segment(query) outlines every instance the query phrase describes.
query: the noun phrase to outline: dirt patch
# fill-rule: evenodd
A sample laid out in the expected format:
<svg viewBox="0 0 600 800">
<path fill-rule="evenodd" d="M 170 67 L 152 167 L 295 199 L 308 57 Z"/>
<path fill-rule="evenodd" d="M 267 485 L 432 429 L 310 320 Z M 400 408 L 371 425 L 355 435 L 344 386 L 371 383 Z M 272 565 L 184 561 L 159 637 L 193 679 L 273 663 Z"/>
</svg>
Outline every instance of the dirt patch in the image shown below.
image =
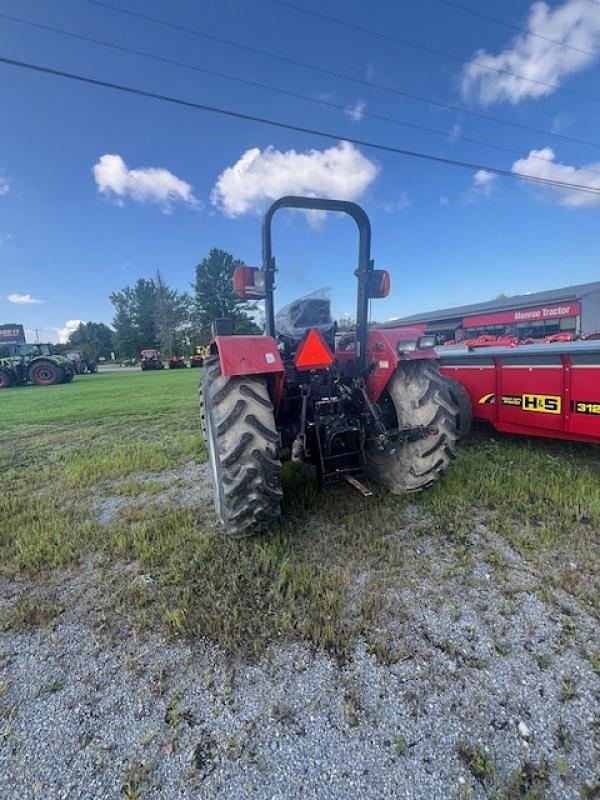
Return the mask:
<svg viewBox="0 0 600 800">
<path fill-rule="evenodd" d="M 143 508 L 151 505 L 159 508 L 190 508 L 208 506 L 212 503 L 212 491 L 210 469 L 207 463 L 188 462 L 180 468 L 159 472 L 142 472 L 132 474 L 126 479 L 109 483 L 95 488 L 94 493 L 93 507 L 98 522 L 103 525 L 111 525 L 119 519 L 122 509 L 131 508 Z"/>
</svg>

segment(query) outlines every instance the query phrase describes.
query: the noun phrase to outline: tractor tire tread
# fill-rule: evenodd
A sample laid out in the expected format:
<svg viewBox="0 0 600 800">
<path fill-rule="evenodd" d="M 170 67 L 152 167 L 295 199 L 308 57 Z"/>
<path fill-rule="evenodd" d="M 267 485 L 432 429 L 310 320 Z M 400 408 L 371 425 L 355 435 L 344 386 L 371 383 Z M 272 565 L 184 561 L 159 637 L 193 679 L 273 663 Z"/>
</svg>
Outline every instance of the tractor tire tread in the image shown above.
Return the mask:
<svg viewBox="0 0 600 800">
<path fill-rule="evenodd" d="M 0 383 L 0 388 L 10 388 L 16 382 L 15 377 L 11 370 L 7 368 L 1 367 L 0 370 L 0 377 L 2 380 Z"/>
<path fill-rule="evenodd" d="M 258 376 L 222 376 L 219 356 L 206 357 L 199 392 L 201 418 L 213 469 L 213 482 L 216 474 L 218 484 L 213 487 L 217 512 L 228 536 L 238 538 L 254 535 L 271 527 L 281 516 L 282 471 L 278 453 L 279 435 L 276 429 L 274 412 L 265 378 Z"/>
<path fill-rule="evenodd" d="M 395 408 L 399 427 L 411 428 L 418 426 L 437 429 L 436 433 L 424 438 L 401 443 L 388 453 L 371 450 L 366 452 L 366 472 L 372 479 L 388 488 L 392 493 L 399 494 L 418 492 L 433 484 L 454 460 L 457 437 L 456 424 L 457 407 L 451 398 L 446 382 L 435 364 L 418 360 L 401 363 L 391 380 L 387 390 Z"/>
<path fill-rule="evenodd" d="M 461 382 L 449 376 L 445 376 L 445 380 L 449 389 L 450 397 L 458 408 L 458 412 L 456 418 L 456 427 L 459 440 L 466 438 L 470 432 L 473 420 L 473 406 L 468 391 Z"/>
</svg>

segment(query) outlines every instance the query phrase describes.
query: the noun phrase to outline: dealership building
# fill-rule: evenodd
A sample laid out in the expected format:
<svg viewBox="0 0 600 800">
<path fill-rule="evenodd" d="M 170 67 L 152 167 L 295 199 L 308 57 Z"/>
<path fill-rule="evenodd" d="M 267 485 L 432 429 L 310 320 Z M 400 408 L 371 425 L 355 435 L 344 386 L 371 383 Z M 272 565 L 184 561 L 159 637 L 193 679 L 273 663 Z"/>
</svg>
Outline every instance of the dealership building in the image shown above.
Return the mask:
<svg viewBox="0 0 600 800">
<path fill-rule="evenodd" d="M 481 303 L 422 313 L 392 320 L 385 326 L 426 324 L 425 333 L 437 335 L 439 344 L 449 341 L 460 341 L 487 334 L 496 336 L 515 335 L 521 338 L 541 339 L 545 336 L 565 332 L 580 336 L 600 330 L 600 281 L 547 291 L 514 296 Z"/>
</svg>

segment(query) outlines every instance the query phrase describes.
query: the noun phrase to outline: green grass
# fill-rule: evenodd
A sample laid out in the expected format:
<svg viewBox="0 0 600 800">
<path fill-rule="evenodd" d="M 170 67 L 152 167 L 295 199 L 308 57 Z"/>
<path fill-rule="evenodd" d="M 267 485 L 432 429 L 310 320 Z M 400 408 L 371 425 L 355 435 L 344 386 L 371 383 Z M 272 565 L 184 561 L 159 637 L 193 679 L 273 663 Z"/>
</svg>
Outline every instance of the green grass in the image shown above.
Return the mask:
<svg viewBox="0 0 600 800">
<path fill-rule="evenodd" d="M 176 487 L 176 470 L 191 462 L 206 460 L 196 405 L 196 389 L 201 370 L 151 372 L 127 371 L 78 377 L 70 386 L 22 387 L 0 392 L 0 571 L 9 576 L 35 575 L 46 610 L 29 601 L 11 610 L 3 625 L 29 624 L 53 618 L 52 599 L 43 586 L 52 569 L 77 562 L 85 554 L 97 554 L 105 564 L 134 562 L 136 568 L 124 578 L 106 577 L 107 616 L 133 615 L 140 625 L 162 625 L 174 634 L 211 637 L 231 652 L 258 653 L 271 642 L 291 637 L 344 656 L 361 635 L 377 656 L 385 660 L 404 657 L 402 642 L 393 634 L 394 626 L 411 616 L 399 599 L 398 586 L 425 586 L 433 568 L 441 564 L 449 578 L 470 586 L 475 559 L 485 559 L 500 585 L 509 571 L 504 554 L 474 538 L 474 525 L 481 522 L 524 559 L 551 590 L 560 587 L 590 605 L 597 600 L 598 534 L 600 527 L 600 471 L 598 450 L 588 446 L 476 434 L 461 449 L 456 466 L 432 489 L 418 496 L 396 498 L 378 490 L 369 500 L 344 485 L 319 493 L 311 470 L 286 466 L 284 473 L 284 518 L 275 532 L 240 542 L 229 541 L 221 534 L 209 503 L 184 508 L 175 501 L 159 505 L 164 491 L 159 476 L 167 470 L 175 470 L 166 488 Z M 97 504 L 116 496 L 124 504 L 111 524 L 99 524 Z M 418 507 L 417 518 L 407 525 L 406 507 Z M 423 539 L 428 539 L 429 555 L 423 556 Z"/>
<path fill-rule="evenodd" d="M 22 386 L 4 390 L 0 394 L 0 432 L 23 433 L 40 425 L 81 423 L 107 419 L 126 418 L 133 421 L 154 415 L 188 411 L 195 407 L 196 393 L 200 370 L 150 371 L 123 368 L 123 372 L 109 372 L 83 376 L 76 376 L 72 383 L 49 387 L 33 386 Z"/>
</svg>

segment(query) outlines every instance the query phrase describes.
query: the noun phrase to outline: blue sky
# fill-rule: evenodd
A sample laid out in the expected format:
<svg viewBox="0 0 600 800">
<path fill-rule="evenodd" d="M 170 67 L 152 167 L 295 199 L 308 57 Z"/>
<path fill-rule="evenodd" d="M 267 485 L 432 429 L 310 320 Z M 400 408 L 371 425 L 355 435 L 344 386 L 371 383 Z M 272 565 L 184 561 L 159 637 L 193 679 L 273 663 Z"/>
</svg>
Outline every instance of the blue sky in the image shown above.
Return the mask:
<svg viewBox="0 0 600 800">
<path fill-rule="evenodd" d="M 252 265 L 260 261 L 260 215 L 271 196 L 291 191 L 335 194 L 362 202 L 372 219 L 375 266 L 391 270 L 393 291 L 388 299 L 374 303 L 373 316 L 378 319 L 491 298 L 501 292 L 520 293 L 599 279 L 600 198 L 554 191 L 452 168 L 198 112 L 0 65 L 0 322 L 20 322 L 54 339 L 69 320 L 111 321 L 110 292 L 160 269 L 170 284 L 189 289 L 195 263 L 213 247 L 225 248 Z M 311 17 L 267 0 L 169 3 L 164 0 L 114 0 L 114 4 L 331 70 L 547 131 L 535 133 L 434 107 L 133 18 L 82 0 L 0 0 L 1 12 L 347 106 L 347 113 L 318 103 L 295 99 L 20 25 L 0 18 L 1 55 L 342 134 L 508 169 L 520 160 L 520 171 L 600 186 L 600 102 L 463 64 Z M 432 0 L 415 3 L 297 0 L 299 5 L 501 69 L 519 70 L 570 91 L 599 95 L 600 58 L 580 52 L 600 52 L 600 4 L 577 0 L 532 7 L 516 1 L 463 4 L 526 28 L 539 36 L 524 35 Z M 278 305 L 319 286 L 332 285 L 335 314 L 354 310 L 356 238 L 350 222 L 331 216 L 324 221 L 287 213 L 275 223 L 275 252 L 280 270 Z M 445 136 L 428 134 L 365 116 L 361 111 L 392 117 L 445 132 Z M 453 133 L 514 149 L 515 155 L 460 141 Z M 555 138 L 550 131 L 598 143 L 598 148 Z M 548 37 L 571 44 L 569 48 L 551 44 Z"/>
</svg>

